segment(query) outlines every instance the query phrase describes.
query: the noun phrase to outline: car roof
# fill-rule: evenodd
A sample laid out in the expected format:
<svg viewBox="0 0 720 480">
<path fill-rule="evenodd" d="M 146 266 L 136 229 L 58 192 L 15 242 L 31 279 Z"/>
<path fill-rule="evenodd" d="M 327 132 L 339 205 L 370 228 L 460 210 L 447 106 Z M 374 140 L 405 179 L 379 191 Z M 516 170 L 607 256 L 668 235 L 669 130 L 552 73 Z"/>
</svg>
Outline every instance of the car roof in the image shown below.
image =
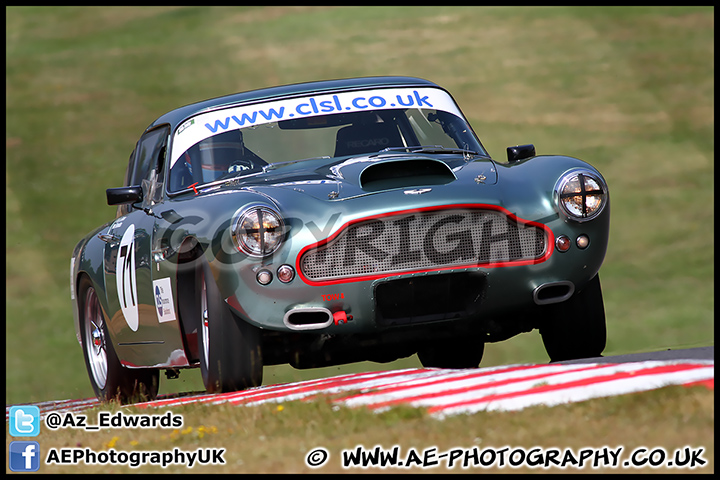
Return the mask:
<svg viewBox="0 0 720 480">
<path fill-rule="evenodd" d="M 421 78 L 398 76 L 381 76 L 379 77 L 364 77 L 310 82 L 271 87 L 222 96 L 187 105 L 173 110 L 161 116 L 149 125 L 146 130 L 149 130 L 159 125 L 170 124 L 173 129 L 189 117 L 202 112 L 233 105 L 238 105 L 271 99 L 301 95 L 311 93 L 351 90 L 369 88 L 403 86 L 432 87 L 441 88 L 437 84 Z"/>
</svg>

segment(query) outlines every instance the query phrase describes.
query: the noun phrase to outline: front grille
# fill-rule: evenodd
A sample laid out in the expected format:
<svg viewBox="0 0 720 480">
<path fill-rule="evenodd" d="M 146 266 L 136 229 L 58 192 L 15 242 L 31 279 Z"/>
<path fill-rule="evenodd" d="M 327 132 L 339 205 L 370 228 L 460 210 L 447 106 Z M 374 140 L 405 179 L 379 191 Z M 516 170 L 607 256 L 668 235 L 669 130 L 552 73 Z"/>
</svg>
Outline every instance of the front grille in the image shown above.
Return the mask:
<svg viewBox="0 0 720 480">
<path fill-rule="evenodd" d="M 313 245 L 301 254 L 299 268 L 303 276 L 313 282 L 329 282 L 368 276 L 379 277 L 401 273 L 474 266 L 504 266 L 522 263 L 537 263 L 545 259 L 550 237 L 542 225 L 520 220 L 498 207 L 438 208 L 385 215 L 353 222 L 329 239 Z"/>
</svg>

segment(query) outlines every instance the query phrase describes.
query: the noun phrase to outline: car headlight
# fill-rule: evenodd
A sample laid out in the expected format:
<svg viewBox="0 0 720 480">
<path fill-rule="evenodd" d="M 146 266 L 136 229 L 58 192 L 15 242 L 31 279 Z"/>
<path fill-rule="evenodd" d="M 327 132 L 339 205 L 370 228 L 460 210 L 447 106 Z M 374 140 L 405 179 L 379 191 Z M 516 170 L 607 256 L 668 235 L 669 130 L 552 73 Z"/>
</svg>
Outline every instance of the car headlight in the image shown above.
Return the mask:
<svg viewBox="0 0 720 480">
<path fill-rule="evenodd" d="M 608 199 L 608 190 L 603 178 L 589 170 L 573 170 L 562 176 L 555 186 L 554 195 L 560 212 L 570 219 L 580 222 L 588 221 L 598 216 L 604 208 Z"/>
<path fill-rule="evenodd" d="M 262 257 L 274 253 L 282 243 L 285 233 L 284 224 L 280 215 L 268 207 L 264 206 L 253 206 L 235 215 L 232 224 L 232 237 L 235 245 L 240 251 L 252 256 Z"/>
</svg>

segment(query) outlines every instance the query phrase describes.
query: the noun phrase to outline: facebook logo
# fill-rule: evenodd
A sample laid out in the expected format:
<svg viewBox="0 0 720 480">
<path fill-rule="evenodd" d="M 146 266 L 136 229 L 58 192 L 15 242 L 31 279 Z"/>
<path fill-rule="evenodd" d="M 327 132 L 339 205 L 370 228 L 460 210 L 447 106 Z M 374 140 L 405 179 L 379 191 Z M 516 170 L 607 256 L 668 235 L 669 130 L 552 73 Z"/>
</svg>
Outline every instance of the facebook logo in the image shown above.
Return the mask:
<svg viewBox="0 0 720 480">
<path fill-rule="evenodd" d="M 40 410 L 38 406 L 24 405 L 19 406 L 14 406 L 10 408 L 9 417 L 9 432 L 11 436 L 22 437 L 30 437 L 37 436 L 40 431 Z"/>
<path fill-rule="evenodd" d="M 39 470 L 40 460 L 40 452 L 39 443 L 32 441 L 12 441 L 9 447 L 9 466 L 11 471 L 16 472 L 33 472 Z"/>
</svg>

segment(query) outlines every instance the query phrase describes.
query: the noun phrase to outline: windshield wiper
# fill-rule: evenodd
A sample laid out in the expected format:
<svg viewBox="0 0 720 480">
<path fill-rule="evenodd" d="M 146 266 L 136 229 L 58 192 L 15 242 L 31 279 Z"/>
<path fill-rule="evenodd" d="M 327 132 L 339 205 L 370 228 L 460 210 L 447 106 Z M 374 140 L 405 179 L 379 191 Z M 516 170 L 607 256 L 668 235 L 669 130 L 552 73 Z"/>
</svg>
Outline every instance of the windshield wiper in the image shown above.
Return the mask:
<svg viewBox="0 0 720 480">
<path fill-rule="evenodd" d="M 333 157 L 327 156 L 318 156 L 316 157 L 312 157 L 300 159 L 281 162 L 276 162 L 267 164 L 262 167 L 263 173 L 279 168 L 290 165 L 309 160 L 329 159 Z"/>
<path fill-rule="evenodd" d="M 438 145 L 426 145 L 424 146 L 392 147 L 388 147 L 379 151 L 381 152 L 378 153 L 394 151 L 406 151 L 412 153 L 443 153 L 454 154 L 475 155 L 479 155 L 479 153 L 475 151 L 466 149 L 445 147 Z"/>
</svg>

